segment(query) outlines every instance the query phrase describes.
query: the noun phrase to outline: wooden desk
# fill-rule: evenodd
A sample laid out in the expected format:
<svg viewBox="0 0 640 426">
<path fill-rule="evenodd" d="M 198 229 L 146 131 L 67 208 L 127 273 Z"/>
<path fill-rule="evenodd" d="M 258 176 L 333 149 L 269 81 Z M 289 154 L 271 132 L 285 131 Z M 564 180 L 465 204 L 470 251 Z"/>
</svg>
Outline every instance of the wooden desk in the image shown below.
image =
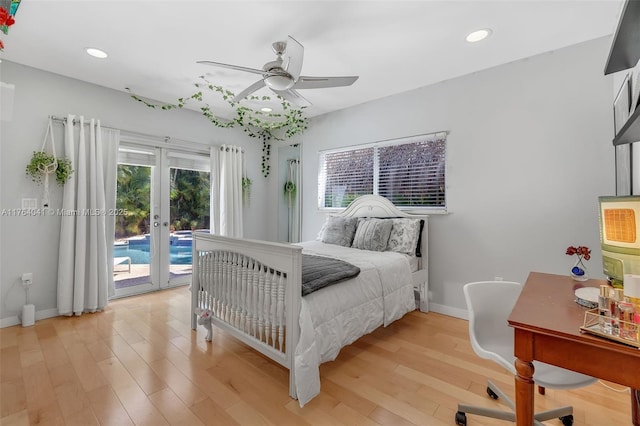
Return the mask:
<svg viewBox="0 0 640 426">
<path fill-rule="evenodd" d="M 580 283 L 573 281 L 571 277 L 531 272 L 508 320 L 515 332 L 514 353 L 517 358 L 515 364 L 517 372 L 515 380 L 516 413 L 518 426 L 531 426 L 533 422 L 534 383 L 532 379 L 534 371 L 532 361 L 536 360 L 600 378 L 632 388 L 632 421 L 635 426 L 640 425 L 640 416 L 636 399 L 640 385 L 640 350 L 596 336 L 581 333 L 579 328 L 583 323 L 585 309 L 574 302 L 574 289 L 584 286 L 598 286 L 607 282 L 600 280 L 590 280 Z"/>
</svg>

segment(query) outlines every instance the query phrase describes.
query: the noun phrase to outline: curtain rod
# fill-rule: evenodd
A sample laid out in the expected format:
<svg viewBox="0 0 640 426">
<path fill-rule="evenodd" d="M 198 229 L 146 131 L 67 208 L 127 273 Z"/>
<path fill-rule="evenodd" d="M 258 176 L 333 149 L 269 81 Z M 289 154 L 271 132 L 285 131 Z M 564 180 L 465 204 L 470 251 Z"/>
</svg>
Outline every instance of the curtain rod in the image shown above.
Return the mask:
<svg viewBox="0 0 640 426">
<path fill-rule="evenodd" d="M 190 145 L 194 145 L 201 149 L 209 149 L 213 145 L 209 145 L 199 142 L 195 142 L 177 139 L 173 139 L 169 136 L 162 136 L 147 134 L 145 133 L 116 128 L 108 126 L 104 126 L 100 126 L 107 129 L 118 130 L 126 134 L 135 136 L 135 135 L 143 137 L 156 139 L 168 143 L 172 142 L 182 143 Z M 48 118 L 55 122 L 66 124 L 66 119 L 64 118 L 57 117 L 53 115 L 49 115 Z M 73 124 L 76 125 L 81 122 L 77 119 L 73 119 Z M 83 124 L 89 124 L 89 121 L 87 121 Z"/>
</svg>

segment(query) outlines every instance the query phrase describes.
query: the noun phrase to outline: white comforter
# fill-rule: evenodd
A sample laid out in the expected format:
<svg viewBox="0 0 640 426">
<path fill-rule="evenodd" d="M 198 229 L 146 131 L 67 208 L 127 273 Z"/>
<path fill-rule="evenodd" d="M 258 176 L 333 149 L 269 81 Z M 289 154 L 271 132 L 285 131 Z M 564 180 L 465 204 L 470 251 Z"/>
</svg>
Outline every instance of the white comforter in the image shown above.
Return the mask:
<svg viewBox="0 0 640 426">
<path fill-rule="evenodd" d="M 342 347 L 352 343 L 360 337 L 371 332 L 382 325 L 386 326 L 416 308 L 410 268 L 407 258 L 400 253 L 368 251 L 311 241 L 302 243 L 304 253 L 338 258 L 358 266 L 362 270 L 357 277 L 319 290 L 302 298 L 300 320 L 300 337 L 295 353 L 295 378 L 299 403 L 302 407 L 320 392 L 319 364 L 324 362 L 334 360 Z"/>
</svg>

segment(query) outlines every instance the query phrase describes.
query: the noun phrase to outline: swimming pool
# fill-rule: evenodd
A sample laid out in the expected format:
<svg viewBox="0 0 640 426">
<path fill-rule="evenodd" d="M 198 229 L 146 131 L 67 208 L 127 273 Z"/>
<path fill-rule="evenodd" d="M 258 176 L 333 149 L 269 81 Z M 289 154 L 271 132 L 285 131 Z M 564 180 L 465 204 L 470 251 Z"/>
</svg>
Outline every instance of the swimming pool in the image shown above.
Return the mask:
<svg viewBox="0 0 640 426">
<path fill-rule="evenodd" d="M 132 264 L 150 264 L 150 238 L 148 234 L 143 236 L 133 237 L 121 242 L 117 242 L 114 246 L 113 257 L 130 257 Z M 192 263 L 192 243 L 191 234 L 190 230 L 188 234 L 172 235 L 170 239 L 170 264 L 178 264 L 183 265 Z"/>
<path fill-rule="evenodd" d="M 138 246 L 135 248 L 131 248 L 125 245 L 126 246 L 115 246 L 113 257 L 127 257 L 131 258 L 131 264 L 150 264 L 150 255 L 149 246 L 145 247 Z M 170 246 L 170 264 L 192 264 L 192 252 L 191 247 L 185 246 Z"/>
</svg>

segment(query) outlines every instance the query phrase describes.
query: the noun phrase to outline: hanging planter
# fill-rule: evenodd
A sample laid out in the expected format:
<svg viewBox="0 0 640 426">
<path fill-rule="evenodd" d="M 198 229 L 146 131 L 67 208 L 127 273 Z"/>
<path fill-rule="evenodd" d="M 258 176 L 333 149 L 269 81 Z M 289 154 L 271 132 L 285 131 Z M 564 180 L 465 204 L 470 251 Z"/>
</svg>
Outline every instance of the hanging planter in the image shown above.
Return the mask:
<svg viewBox="0 0 640 426">
<path fill-rule="evenodd" d="M 43 183 L 46 174 L 55 172 L 55 179 L 58 184 L 62 186 L 67 182 L 73 173 L 73 169 L 70 160 L 66 158 L 57 159 L 51 154 L 41 151 L 34 151 L 31 161 L 26 165 L 26 172 L 31 178 L 35 182 L 39 184 Z"/>
<path fill-rule="evenodd" d="M 26 174 L 31 177 L 34 182 L 44 184 L 43 207 L 49 207 L 49 176 L 55 174 L 55 180 L 60 185 L 64 185 L 69 179 L 73 172 L 71 161 L 66 158 L 57 158 L 55 151 L 55 145 L 53 133 L 52 120 L 50 116 L 41 151 L 34 151 L 32 158 L 26 167 Z M 49 138 L 51 139 L 51 153 L 46 152 L 46 145 Z"/>
<path fill-rule="evenodd" d="M 250 200 L 251 190 L 252 180 L 248 177 L 243 175 L 242 180 L 242 187 L 243 205 L 248 206 L 249 206 Z"/>
<path fill-rule="evenodd" d="M 297 188 L 295 183 L 292 181 L 287 181 L 284 186 L 284 193 L 288 200 L 289 209 L 290 208 L 291 208 L 295 199 L 296 195 Z"/>
</svg>

